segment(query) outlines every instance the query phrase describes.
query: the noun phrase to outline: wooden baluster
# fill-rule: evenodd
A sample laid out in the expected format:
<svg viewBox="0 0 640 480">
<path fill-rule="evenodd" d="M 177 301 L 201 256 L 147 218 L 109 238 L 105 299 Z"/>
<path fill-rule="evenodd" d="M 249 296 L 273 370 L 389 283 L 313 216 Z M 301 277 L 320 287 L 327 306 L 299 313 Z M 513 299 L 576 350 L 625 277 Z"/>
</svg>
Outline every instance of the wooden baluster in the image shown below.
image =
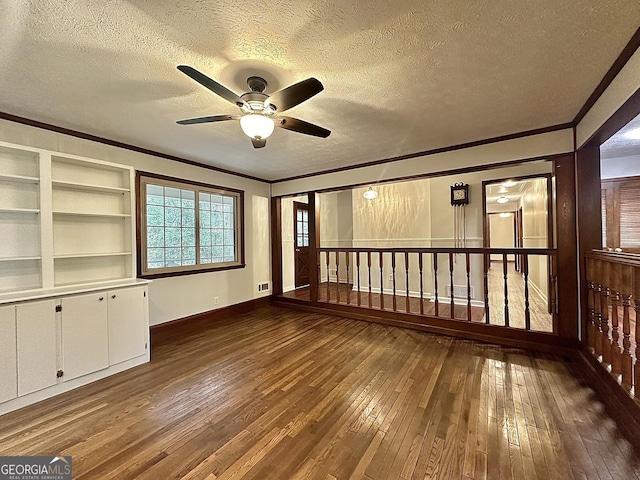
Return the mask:
<svg viewBox="0 0 640 480">
<path fill-rule="evenodd" d="M 611 263 L 609 262 L 602 262 L 601 278 L 602 288 L 602 292 L 600 297 L 601 303 L 601 318 L 600 327 L 602 347 L 602 360 L 604 364 L 609 365 L 611 364 L 611 345 L 609 337 L 609 301 L 610 291 L 609 287 L 610 277 L 609 271 Z"/>
<path fill-rule="evenodd" d="M 623 266 L 622 279 L 622 283 L 624 290 L 622 292 L 623 318 L 623 336 L 622 369 L 622 384 L 627 390 L 631 389 L 633 382 L 633 360 L 631 354 L 631 345 L 630 334 L 631 330 L 630 323 L 630 315 L 631 295 L 627 289 L 632 285 L 633 277 L 633 268 L 628 266 Z"/>
<path fill-rule="evenodd" d="M 336 302 L 340 304 L 340 289 L 339 268 L 339 258 L 340 252 L 338 251 L 337 250 L 335 255 L 336 261 L 336 282 L 337 280 L 336 287 Z"/>
<path fill-rule="evenodd" d="M 410 309 L 409 286 L 409 253 L 405 251 L 404 255 L 405 261 L 405 279 L 406 301 L 406 312 L 410 314 Z"/>
<path fill-rule="evenodd" d="M 509 327 L 509 309 L 508 286 L 508 272 L 507 255 L 503 253 L 503 267 L 504 289 L 504 326 Z"/>
<path fill-rule="evenodd" d="M 587 268 L 587 338 L 588 348 L 591 349 L 592 353 L 595 353 L 595 284 L 594 280 L 595 272 L 595 261 L 590 258 L 586 258 Z"/>
<path fill-rule="evenodd" d="M 434 295 L 435 299 L 434 310 L 435 316 L 438 317 L 439 315 L 439 310 L 438 287 L 438 265 L 437 252 L 434 252 L 433 255 L 434 280 Z"/>
<path fill-rule="evenodd" d="M 470 321 L 472 320 L 471 315 L 472 317 L 471 300 L 471 294 L 470 271 L 470 255 L 467 251 L 465 254 L 466 267 L 467 291 L 467 320 Z"/>
<path fill-rule="evenodd" d="M 349 276 L 350 256 L 350 252 L 346 251 L 345 254 L 346 277 L 346 281 L 347 293 L 346 292 L 347 299 L 347 304 L 350 304 L 351 292 L 351 288 L 349 282 Z"/>
<path fill-rule="evenodd" d="M 594 319 L 595 323 L 594 327 L 595 333 L 595 353 L 596 357 L 601 357 L 602 353 L 602 337 L 600 325 L 602 317 L 601 308 L 602 304 L 600 299 L 602 291 L 602 286 L 600 282 L 602 267 L 602 260 L 595 260 L 594 278 L 595 282 L 594 295 Z"/>
<path fill-rule="evenodd" d="M 634 291 L 633 295 L 634 301 L 634 307 L 635 339 L 634 337 L 635 345 L 634 389 L 634 394 L 636 398 L 640 397 L 640 364 L 638 360 L 640 357 L 640 324 L 639 320 L 640 304 L 640 267 L 634 267 Z"/>
<path fill-rule="evenodd" d="M 357 305 L 361 307 L 361 297 L 360 276 L 360 252 L 356 252 L 356 257 L 357 279 Z"/>
<path fill-rule="evenodd" d="M 383 276 L 384 278 L 383 271 L 383 252 L 379 252 L 379 256 L 380 278 L 380 308 L 384 310 L 384 291 L 383 284 L 384 286 Z"/>
<path fill-rule="evenodd" d="M 611 373 L 617 376 L 621 375 L 621 358 L 622 350 L 620 346 L 619 321 L 619 309 L 621 297 L 619 291 L 615 290 L 611 292 L 612 313 L 611 317 L 612 323 L 611 356 Z"/>
<path fill-rule="evenodd" d="M 368 278 L 368 307 L 371 308 L 372 306 L 372 290 L 371 263 L 371 252 L 367 250 L 367 256 Z"/>
<path fill-rule="evenodd" d="M 524 276 L 524 297 L 525 303 L 525 329 L 530 331 L 531 327 L 531 315 L 530 311 L 529 290 L 528 280 L 529 270 L 528 254 L 526 253 L 521 256 L 522 268 Z"/>
<path fill-rule="evenodd" d="M 450 319 L 455 319 L 454 304 L 454 269 L 453 256 L 453 252 L 449 252 L 449 262 L 450 284 Z"/>
<path fill-rule="evenodd" d="M 326 301 L 330 303 L 330 252 L 328 251 L 324 253 L 326 253 L 326 266 L 327 276 L 326 297 L 327 295 Z"/>
<path fill-rule="evenodd" d="M 489 294 L 488 270 L 490 265 L 489 260 L 489 254 L 484 254 L 484 271 L 483 275 L 484 285 L 484 294 L 485 316 L 485 323 L 488 324 L 490 323 Z"/>
<path fill-rule="evenodd" d="M 397 306 L 396 297 L 396 257 L 395 252 L 391 252 L 392 258 L 392 303 L 393 311 L 396 311 Z"/>
<path fill-rule="evenodd" d="M 420 286 L 420 314 L 424 316 L 424 306 L 423 273 L 423 254 L 421 251 L 418 255 L 419 261 Z"/>
</svg>

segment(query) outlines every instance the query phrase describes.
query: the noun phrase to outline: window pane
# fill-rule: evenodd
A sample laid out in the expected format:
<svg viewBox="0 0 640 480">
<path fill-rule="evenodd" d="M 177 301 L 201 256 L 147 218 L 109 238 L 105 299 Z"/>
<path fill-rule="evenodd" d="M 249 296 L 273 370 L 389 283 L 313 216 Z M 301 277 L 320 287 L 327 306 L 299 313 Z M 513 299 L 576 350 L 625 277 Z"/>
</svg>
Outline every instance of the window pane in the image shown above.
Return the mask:
<svg viewBox="0 0 640 480">
<path fill-rule="evenodd" d="M 147 207 L 147 226 L 164 226 L 164 208 L 161 206 L 153 206 L 151 205 Z"/>
<path fill-rule="evenodd" d="M 147 194 L 146 203 L 150 205 L 152 204 L 157 205 L 164 205 L 164 187 L 156 185 L 152 185 L 148 184 L 147 187 Z"/>
<path fill-rule="evenodd" d="M 196 236 L 195 229 L 190 229 L 184 228 L 186 229 L 182 229 L 182 245 L 185 246 L 191 246 L 195 247 L 196 243 Z"/>
<path fill-rule="evenodd" d="M 160 227 L 147 227 L 147 247 L 164 247 L 164 228 Z"/>
<path fill-rule="evenodd" d="M 217 212 L 213 212 L 211 215 L 211 226 L 214 228 L 223 228 L 224 224 L 223 219 L 223 213 Z"/>
<path fill-rule="evenodd" d="M 200 242 L 202 246 L 210 246 L 211 244 L 211 230 L 206 229 L 202 229 L 200 232 Z"/>
<path fill-rule="evenodd" d="M 230 228 L 233 228 L 233 214 L 229 213 L 224 213 L 224 228 L 226 229 Z"/>
<path fill-rule="evenodd" d="M 166 207 L 165 210 L 165 222 L 166 226 L 172 226 L 177 227 L 181 225 L 181 210 L 178 208 L 174 208 Z"/>
<path fill-rule="evenodd" d="M 176 247 L 180 246 L 181 242 L 181 228 L 165 228 L 165 245 L 168 247 Z"/>
<path fill-rule="evenodd" d="M 182 212 L 182 225 L 186 227 L 195 227 L 195 210 L 187 209 L 183 209 Z"/>
<path fill-rule="evenodd" d="M 180 189 L 173 188 L 169 187 L 165 187 L 165 206 L 171 206 L 180 207 Z"/>
<path fill-rule="evenodd" d="M 191 209 L 195 209 L 195 191 L 183 190 L 182 191 L 182 207 L 185 208 Z"/>
<path fill-rule="evenodd" d="M 234 232 L 231 230 L 224 230 L 224 245 L 233 245 L 234 243 Z"/>
<path fill-rule="evenodd" d="M 302 216 L 302 212 L 303 211 L 299 210 L 297 212 L 297 220 L 298 222 L 302 221 L 303 217 Z"/>
<path fill-rule="evenodd" d="M 210 212 L 205 212 L 201 211 L 200 214 L 200 227 L 203 228 L 210 228 L 211 224 L 211 217 L 209 213 Z"/>
</svg>

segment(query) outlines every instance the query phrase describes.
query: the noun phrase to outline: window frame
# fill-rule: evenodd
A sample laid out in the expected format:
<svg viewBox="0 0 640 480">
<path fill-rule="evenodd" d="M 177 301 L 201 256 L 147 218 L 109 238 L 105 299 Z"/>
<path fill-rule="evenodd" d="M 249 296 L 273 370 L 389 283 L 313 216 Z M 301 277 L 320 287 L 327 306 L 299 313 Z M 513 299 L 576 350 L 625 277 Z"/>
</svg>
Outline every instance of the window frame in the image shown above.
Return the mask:
<svg viewBox="0 0 640 480">
<path fill-rule="evenodd" d="M 215 185 L 143 171 L 136 171 L 136 228 L 137 276 L 141 278 L 150 279 L 194 274 L 242 268 L 246 267 L 245 258 L 244 227 L 244 191 L 232 188 Z M 195 191 L 195 199 L 196 259 L 199 258 L 200 239 L 199 193 L 219 194 L 236 197 L 234 212 L 234 223 L 236 258 L 235 262 L 230 262 L 211 264 L 199 264 L 148 270 L 146 266 L 147 262 L 146 184 L 157 185 Z"/>
</svg>

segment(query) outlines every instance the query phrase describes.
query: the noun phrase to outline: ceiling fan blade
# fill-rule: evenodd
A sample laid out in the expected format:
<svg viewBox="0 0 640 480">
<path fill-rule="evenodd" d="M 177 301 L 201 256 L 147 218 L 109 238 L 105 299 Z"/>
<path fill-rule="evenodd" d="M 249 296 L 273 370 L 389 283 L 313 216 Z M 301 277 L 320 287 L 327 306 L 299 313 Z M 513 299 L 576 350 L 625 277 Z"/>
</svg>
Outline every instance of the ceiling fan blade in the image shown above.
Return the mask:
<svg viewBox="0 0 640 480">
<path fill-rule="evenodd" d="M 180 65 L 176 68 L 208 89 L 230 102 L 241 108 L 244 107 L 250 108 L 248 104 L 239 96 L 230 90 L 192 67 L 185 65 Z"/>
<path fill-rule="evenodd" d="M 187 125 L 205 123 L 217 122 L 222 121 L 239 119 L 242 115 L 218 115 L 214 116 L 210 116 L 194 118 L 177 121 L 176 123 L 183 125 Z"/>
<path fill-rule="evenodd" d="M 251 140 L 254 147 L 255 148 L 262 148 L 266 146 L 266 139 L 262 139 L 258 140 L 259 139 L 252 138 Z"/>
<path fill-rule="evenodd" d="M 289 130 L 304 134 L 325 138 L 330 135 L 331 131 L 319 126 L 296 118 L 285 116 L 281 116 L 276 119 L 276 126 Z"/>
<path fill-rule="evenodd" d="M 321 82 L 314 78 L 309 78 L 271 94 L 265 102 L 265 107 L 269 105 L 275 108 L 277 112 L 282 112 L 291 108 L 303 102 L 321 92 L 324 88 Z"/>
</svg>

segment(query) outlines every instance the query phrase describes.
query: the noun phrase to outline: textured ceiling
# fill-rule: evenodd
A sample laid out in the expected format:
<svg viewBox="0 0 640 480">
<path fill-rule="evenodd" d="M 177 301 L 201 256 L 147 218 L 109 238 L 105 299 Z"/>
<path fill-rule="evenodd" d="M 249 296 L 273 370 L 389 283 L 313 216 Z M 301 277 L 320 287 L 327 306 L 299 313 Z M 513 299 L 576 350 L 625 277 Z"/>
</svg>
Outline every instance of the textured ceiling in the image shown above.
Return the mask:
<svg viewBox="0 0 640 480">
<path fill-rule="evenodd" d="M 637 134 L 640 132 L 640 115 L 636 117 L 610 138 L 602 144 L 600 149 L 601 153 L 601 158 L 605 159 L 612 158 L 640 155 L 640 139 L 639 135 L 628 136 L 627 134 L 632 131 Z"/>
<path fill-rule="evenodd" d="M 0 93 L 1 111 L 268 179 L 277 179 L 447 146 L 563 123 L 572 120 L 638 27 L 640 4 L 637 0 L 543 0 L 514 2 L 509 0 L 410 0 L 395 2 L 387 0 L 169 1 L 147 0 L 0 0 Z M 181 126 L 176 119 L 237 112 L 236 108 L 176 70 L 176 64 L 190 64 L 239 94 L 246 91 L 246 77 L 258 73 L 271 82 L 267 93 L 312 76 L 322 81 L 326 90 L 287 113 L 332 130 L 330 138 L 320 139 L 277 128 L 264 149 L 254 149 L 236 122 Z"/>
</svg>

